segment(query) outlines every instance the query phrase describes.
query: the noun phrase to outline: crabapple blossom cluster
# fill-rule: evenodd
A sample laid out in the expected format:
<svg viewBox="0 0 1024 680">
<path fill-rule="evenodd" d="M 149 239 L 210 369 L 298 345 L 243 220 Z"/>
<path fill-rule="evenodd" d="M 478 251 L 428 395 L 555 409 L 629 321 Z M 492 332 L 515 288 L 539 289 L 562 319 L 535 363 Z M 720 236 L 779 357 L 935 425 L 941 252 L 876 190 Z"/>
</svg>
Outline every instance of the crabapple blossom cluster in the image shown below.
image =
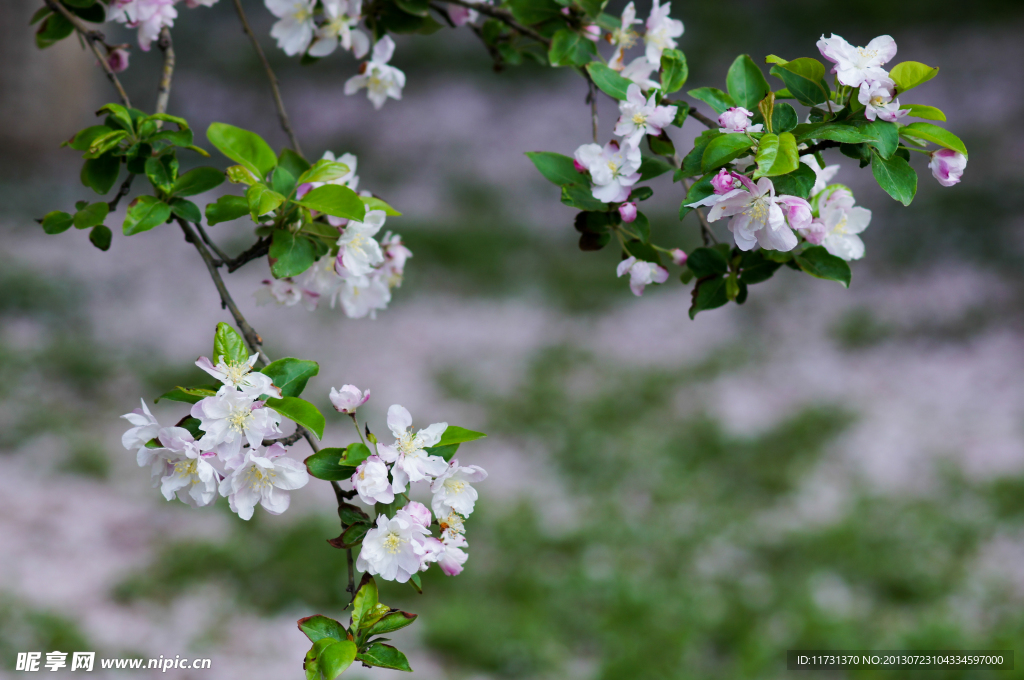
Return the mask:
<svg viewBox="0 0 1024 680">
<path fill-rule="evenodd" d="M 223 383 L 217 392 L 196 401 L 189 412 L 195 426 L 191 430 L 181 426 L 161 427 L 143 400 L 141 408 L 123 416 L 133 426 L 121 437 L 124 448 L 137 450 L 137 462 L 142 467 L 149 467 L 153 481 L 168 501 L 176 498 L 195 507 L 209 505 L 220 495 L 228 498 L 230 509 L 246 521 L 253 516 L 257 504 L 274 515 L 283 513 L 290 505 L 290 491 L 304 487 L 310 479 L 304 466 L 287 455 L 287 448 L 277 441 L 265 447 L 264 439 L 280 434 L 281 415 L 265 405 L 265 395 L 281 395 L 268 375 L 251 371 L 259 355 L 254 354 L 243 362 L 232 362 L 221 356 L 215 365 L 205 356 L 196 361 L 196 365 Z"/>
<path fill-rule="evenodd" d="M 158 39 L 161 29 L 165 27 L 173 27 L 177 14 L 176 5 L 181 4 L 181 0 L 111 0 L 107 6 L 107 20 L 125 24 L 128 28 L 137 29 L 137 37 L 140 48 L 144 51 L 149 51 L 153 42 Z M 109 51 L 108 63 L 115 72 L 123 71 L 128 65 L 128 53 L 123 49 Z M 185 0 L 184 4 L 189 8 L 212 7 L 218 0 Z"/>
<path fill-rule="evenodd" d="M 375 453 L 360 463 L 350 479 L 360 500 L 368 505 L 393 504 L 399 495 L 407 499 L 413 484 L 424 483 L 432 494 L 430 509 L 417 501 L 409 501 L 393 515 L 379 514 L 373 527 L 366 532 L 356 565 L 359 570 L 390 580 L 404 582 L 436 562 L 445 574 L 451 576 L 460 574 L 468 557 L 465 551 L 468 545 L 464 535 L 464 521 L 473 512 L 478 495 L 472 484 L 484 480 L 488 474 L 477 465 L 462 466 L 457 459 L 448 460 L 429 451 L 441 443 L 448 423 L 436 423 L 413 433 L 410 411 L 399 405 L 393 405 L 388 409 L 387 424 L 395 440 L 393 444 L 380 444 Z M 354 415 L 356 406 L 369 398 L 352 385 L 347 385 L 339 392 L 332 389 L 332 402 L 339 411 Z M 431 536 L 432 509 L 440 532 L 440 537 Z"/>
<path fill-rule="evenodd" d="M 286 306 L 301 304 L 310 311 L 316 309 L 321 299 L 328 300 L 332 310 L 338 302 L 348 318 L 376 317 L 377 311 L 386 309 L 391 300 L 391 290 L 401 286 L 407 261 L 413 254 L 403 243 L 400 236 L 388 231 L 376 240 L 385 223 L 387 214 L 383 209 L 367 210 L 364 219 L 359 221 L 325 215 L 326 223 L 339 232 L 335 244 L 338 253 L 325 255 L 297 278 L 265 280 L 255 294 L 258 304 L 275 303 Z M 348 152 L 337 158 L 328 150 L 321 159 L 344 164 L 349 170 L 337 178 L 323 182 L 307 182 L 297 187 L 296 196 L 301 199 L 314 189 L 327 185 L 343 186 L 354 191 L 358 189 L 357 158 Z M 362 191 L 360 195 L 366 199 L 373 199 L 370 192 Z"/>
</svg>

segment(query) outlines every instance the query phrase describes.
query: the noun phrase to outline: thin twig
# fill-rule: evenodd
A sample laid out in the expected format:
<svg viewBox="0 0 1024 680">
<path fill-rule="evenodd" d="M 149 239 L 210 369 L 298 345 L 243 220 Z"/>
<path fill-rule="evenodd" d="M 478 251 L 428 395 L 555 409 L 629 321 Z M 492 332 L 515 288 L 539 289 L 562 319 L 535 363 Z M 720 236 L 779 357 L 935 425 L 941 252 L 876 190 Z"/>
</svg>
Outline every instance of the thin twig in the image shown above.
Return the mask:
<svg viewBox="0 0 1024 680">
<path fill-rule="evenodd" d="M 129 173 L 125 180 L 121 185 L 118 192 L 110 202 L 108 202 L 108 212 L 113 212 L 117 207 L 121 199 L 125 197 L 129 193 L 131 185 L 135 176 L 133 173 Z"/>
<path fill-rule="evenodd" d="M 174 48 L 169 28 L 165 26 L 161 28 L 157 45 L 163 53 L 164 59 L 158 90 L 155 113 L 160 114 L 166 113 L 168 105 L 172 79 L 176 61 Z M 159 127 L 163 121 L 157 121 Z"/>
<path fill-rule="evenodd" d="M 222 251 L 208 236 L 205 230 L 200 223 L 195 223 L 195 226 L 205 244 L 211 248 L 220 259 L 221 263 L 222 264 L 234 261 Z"/>
<path fill-rule="evenodd" d="M 688 114 L 691 117 L 697 120 L 709 128 L 717 128 L 718 125 L 717 121 L 713 120 L 691 107 Z"/>
<path fill-rule="evenodd" d="M 694 208 L 693 210 L 696 214 L 701 225 L 701 233 L 703 242 L 705 247 L 709 246 L 713 243 L 717 244 L 718 242 L 714 235 L 706 218 L 700 208 Z M 684 179 L 683 183 L 686 188 L 688 193 L 693 184 L 690 180 Z"/>
<path fill-rule="evenodd" d="M 448 0 L 449 3 L 473 9 L 480 13 L 499 20 L 518 32 L 539 41 L 547 47 L 550 47 L 551 41 L 535 31 L 519 23 L 510 12 L 481 3 L 476 3 L 465 0 Z"/>
<path fill-rule="evenodd" d="M 261 347 L 262 339 L 244 317 L 230 295 L 214 261 L 209 251 L 198 236 L 190 223 L 178 216 L 176 220 L 185 234 L 186 240 L 194 245 L 203 259 L 219 293 L 223 306 L 230 311 L 247 344 L 252 352 L 259 354 L 258 364 L 263 367 L 271 362 Z"/>
<path fill-rule="evenodd" d="M 592 79 L 588 78 L 588 99 L 591 109 L 593 142 L 598 142 L 598 131 L 599 123 L 597 105 L 597 88 Z"/>
<path fill-rule="evenodd" d="M 271 238 L 262 238 L 248 249 L 232 260 L 227 260 L 223 263 L 227 265 L 227 271 L 231 273 L 253 260 L 268 254 L 271 242 Z"/>
<path fill-rule="evenodd" d="M 98 31 L 91 29 L 78 17 L 71 12 L 59 2 L 52 0 L 43 0 L 50 10 L 61 14 L 73 25 L 76 30 L 85 40 L 92 50 L 105 74 L 117 91 L 122 102 L 125 106 L 131 108 L 129 97 L 115 74 L 108 63 L 107 58 L 101 51 L 96 43 L 100 43 L 106 48 L 103 34 Z"/>
<path fill-rule="evenodd" d="M 234 6 L 242 24 L 243 29 L 250 39 L 267 75 L 270 85 L 282 128 L 288 136 L 293 149 L 299 156 L 304 156 L 285 109 L 278 85 L 278 80 L 256 36 L 252 30 L 248 22 L 240 0 L 234 0 Z"/>
</svg>

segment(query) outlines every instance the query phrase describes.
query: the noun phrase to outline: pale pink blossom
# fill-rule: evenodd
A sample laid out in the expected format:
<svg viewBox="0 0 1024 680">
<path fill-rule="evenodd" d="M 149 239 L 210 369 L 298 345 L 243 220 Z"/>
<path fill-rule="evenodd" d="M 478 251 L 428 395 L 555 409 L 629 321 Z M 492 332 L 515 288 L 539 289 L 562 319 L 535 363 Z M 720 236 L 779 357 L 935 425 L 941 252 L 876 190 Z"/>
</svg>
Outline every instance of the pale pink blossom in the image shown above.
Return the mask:
<svg viewBox="0 0 1024 680">
<path fill-rule="evenodd" d="M 389 478 L 387 465 L 376 455 L 371 455 L 360 464 L 351 478 L 352 483 L 362 502 L 371 505 L 378 503 L 383 503 L 387 504 L 393 502 L 395 497 Z"/>
<path fill-rule="evenodd" d="M 630 288 L 634 295 L 639 296 L 643 294 L 646 285 L 654 283 L 664 283 L 668 278 L 669 274 L 668 270 L 657 264 L 639 260 L 631 256 L 620 262 L 616 269 L 618 278 L 628 273 L 630 277 Z"/>
<path fill-rule="evenodd" d="M 750 120 L 754 114 L 743 107 L 731 107 L 720 115 L 717 122 L 720 124 L 719 132 L 728 133 L 761 132 L 764 124 L 750 125 Z"/>
<path fill-rule="evenodd" d="M 960 182 L 967 163 L 967 157 L 960 153 L 952 150 L 943 148 L 931 153 L 929 168 L 936 179 L 943 187 L 950 187 Z"/>
<path fill-rule="evenodd" d="M 716 195 L 723 195 L 743 186 L 736 174 L 722 167 L 711 181 L 711 185 L 713 190 Z"/>
<path fill-rule="evenodd" d="M 623 68 L 619 75 L 636 84 L 644 91 L 660 87 L 660 82 L 651 78 L 652 73 L 657 72 L 660 66 L 651 63 L 643 55 L 636 58 Z"/>
<path fill-rule="evenodd" d="M 396 403 L 388 409 L 387 424 L 396 440 L 393 445 L 379 445 L 380 456 L 386 463 L 395 463 L 392 470 L 393 488 L 397 493 L 405 492 L 408 483 L 429 479 L 442 474 L 448 469 L 448 463 L 440 456 L 432 455 L 423 450 L 437 445 L 448 425 L 444 422 L 433 424 L 415 433 L 411 432 L 412 418 L 408 410 Z"/>
<path fill-rule="evenodd" d="M 677 45 L 675 38 L 680 37 L 684 31 L 683 22 L 670 17 L 671 2 L 661 6 L 657 0 L 653 0 L 651 12 L 646 22 L 646 32 L 644 38 L 646 49 L 645 56 L 651 64 L 660 65 L 663 51 L 667 49 L 674 49 Z"/>
<path fill-rule="evenodd" d="M 618 209 L 622 221 L 626 223 L 631 223 L 636 219 L 637 213 L 637 206 L 635 202 L 628 202 L 620 205 Z"/>
<path fill-rule="evenodd" d="M 376 526 L 368 531 L 364 538 L 356 565 L 358 570 L 374 575 L 379 575 L 382 579 L 406 582 L 421 569 L 421 558 L 426 552 L 424 537 L 430 532 L 411 518 L 408 513 L 399 510 L 393 519 L 382 513 L 377 516 Z"/>
<path fill-rule="evenodd" d="M 358 408 L 367 402 L 371 394 L 369 388 L 364 392 L 360 390 L 354 385 L 346 384 L 339 390 L 333 387 L 331 389 L 330 396 L 330 400 L 335 409 L 339 412 L 351 415 L 355 413 Z"/>
<path fill-rule="evenodd" d="M 811 205 L 805 199 L 794 196 L 786 195 L 780 195 L 777 200 L 790 227 L 794 229 L 804 229 L 810 226 L 813 216 Z"/>
<path fill-rule="evenodd" d="M 677 248 L 670 251 L 670 256 L 674 264 L 678 266 L 684 266 L 688 258 L 687 254 L 682 249 Z"/>
<path fill-rule="evenodd" d="M 116 48 L 110 50 L 107 55 L 106 60 L 108 66 L 112 72 L 117 73 L 125 71 L 129 65 L 129 52 L 123 48 Z"/>
<path fill-rule="evenodd" d="M 642 159 L 639 147 L 632 144 L 626 144 L 624 149 L 620 149 L 619 144 L 613 140 L 603 147 L 596 144 L 584 144 L 575 151 L 575 159 L 588 170 L 594 185 L 591 193 L 597 200 L 608 203 L 615 203 L 627 200 L 631 191 L 631 187 L 640 179 L 639 167 Z"/>
<path fill-rule="evenodd" d="M 216 499 L 220 476 L 206 458 L 214 454 L 204 454 L 188 430 L 179 427 L 163 428 L 159 435 L 159 440 L 166 450 L 167 472 L 161 479 L 161 491 L 168 502 L 177 496 L 179 500 L 194 507 L 206 506 Z"/>
<path fill-rule="evenodd" d="M 785 215 L 775 196 L 773 182 L 768 178 L 762 178 L 755 184 L 745 176 L 737 175 L 743 186 L 723 195 L 714 195 L 687 205 L 693 207 L 710 206 L 707 218 L 710 223 L 726 217 L 731 218 L 728 226 L 738 247 L 742 250 L 751 250 L 758 244 L 765 249 L 785 251 L 792 250 L 798 243 L 796 236 L 786 223 Z"/>
<path fill-rule="evenodd" d="M 437 477 L 432 484 L 431 489 L 433 494 L 432 503 L 432 509 L 435 515 L 439 517 L 444 516 L 453 511 L 467 518 L 473 511 L 479 494 L 470 483 L 483 481 L 487 476 L 487 472 L 478 466 L 460 466 L 457 459 L 450 462 L 446 471 Z"/>
<path fill-rule="evenodd" d="M 861 84 L 858 95 L 858 101 L 865 106 L 865 117 L 869 120 L 879 119 L 889 122 L 895 122 L 900 118 L 908 115 L 909 110 L 900 110 L 899 100 L 895 96 L 895 83 L 887 78 L 876 80 L 866 80 Z"/>
<path fill-rule="evenodd" d="M 374 46 L 370 60 L 361 65 L 359 74 L 348 79 L 344 86 L 344 94 L 349 95 L 353 94 L 363 88 L 367 88 L 367 95 L 375 109 L 380 109 L 388 97 L 400 100 L 406 80 L 405 73 L 388 63 L 393 55 L 395 47 L 394 43 L 390 36 L 385 35 Z"/>
<path fill-rule="evenodd" d="M 613 70 L 623 70 L 623 52 L 635 45 L 639 37 L 632 27 L 643 22 L 636 17 L 635 3 L 631 1 L 626 5 L 621 16 L 620 26 L 607 35 L 610 43 L 617 47 L 609 61 L 609 65 Z"/>
<path fill-rule="evenodd" d="M 436 558 L 438 565 L 445 574 L 449 576 L 454 576 L 459 574 L 463 571 L 464 565 L 468 558 L 468 556 L 463 548 L 467 547 L 468 543 L 463 536 L 459 535 L 445 538 L 442 542 L 444 550 Z"/>
<path fill-rule="evenodd" d="M 411 501 L 402 508 L 413 521 L 424 527 L 429 527 L 432 521 L 431 511 L 423 504 L 415 501 Z"/>
<path fill-rule="evenodd" d="M 248 450 L 241 464 L 220 483 L 219 492 L 228 498 L 230 509 L 243 519 L 248 520 L 253 516 L 255 505 L 260 504 L 269 513 L 278 515 L 286 511 L 290 504 L 290 491 L 304 487 L 309 482 L 309 475 L 304 465 L 286 456 L 286 447 L 275 443 L 265 450 L 260 446 Z"/>
<path fill-rule="evenodd" d="M 199 427 L 205 434 L 199 442 L 204 451 L 216 450 L 228 467 L 233 468 L 240 462 L 243 438 L 254 449 L 260 447 L 264 438 L 282 433 L 279 427 L 281 416 L 270 408 L 266 408 L 263 403 L 244 393 L 235 391 L 223 393 L 203 399 L 192 406 L 191 415 L 201 421 Z"/>
<path fill-rule="evenodd" d="M 161 428 L 159 424 L 146 405 L 144 400 L 140 400 L 142 406 L 120 417 L 128 420 L 132 427 L 125 432 L 122 437 L 122 444 L 127 450 L 144 448 L 148 442 L 156 438 Z"/>
<path fill-rule="evenodd" d="M 233 392 L 238 391 L 252 398 L 256 398 L 264 394 L 276 397 L 281 397 L 281 390 L 273 384 L 272 379 L 268 376 L 252 369 L 260 355 L 254 353 L 245 361 L 239 362 L 227 361 L 224 356 L 217 357 L 218 362 L 215 366 L 208 357 L 201 357 L 195 362 L 196 366 L 217 379 L 223 384 L 218 393 Z"/>
<path fill-rule="evenodd" d="M 270 35 L 277 40 L 278 46 L 289 56 L 299 55 L 306 51 L 313 39 L 315 27 L 314 16 L 315 0 L 264 0 L 265 5 L 270 12 L 279 19 L 272 27 Z"/>
</svg>

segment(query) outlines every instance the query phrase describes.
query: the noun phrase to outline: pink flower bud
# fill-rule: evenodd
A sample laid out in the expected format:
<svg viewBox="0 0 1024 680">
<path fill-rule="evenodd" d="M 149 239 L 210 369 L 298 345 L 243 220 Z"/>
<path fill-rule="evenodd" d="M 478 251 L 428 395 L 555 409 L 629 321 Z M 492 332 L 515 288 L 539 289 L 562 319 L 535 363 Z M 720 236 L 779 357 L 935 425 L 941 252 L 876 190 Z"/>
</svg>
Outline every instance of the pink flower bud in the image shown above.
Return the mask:
<svg viewBox="0 0 1024 680">
<path fill-rule="evenodd" d="M 778 196 L 777 202 L 780 206 L 791 228 L 796 229 L 806 229 L 810 227 L 813 218 L 811 206 L 806 200 L 795 196 L 787 195 Z"/>
<path fill-rule="evenodd" d="M 307 182 L 299 185 L 296 189 L 296 198 L 300 200 L 314 188 L 313 184 Z"/>
<path fill-rule="evenodd" d="M 678 266 L 682 266 L 686 263 L 688 256 L 683 250 L 676 248 L 669 253 L 674 264 Z"/>
<path fill-rule="evenodd" d="M 421 503 L 414 501 L 410 501 L 404 508 L 412 520 L 423 527 L 429 527 L 432 520 L 431 512 L 426 506 Z"/>
<path fill-rule="evenodd" d="M 813 245 L 821 245 L 828 230 L 823 221 L 820 219 L 814 219 L 810 225 L 802 233 L 803 237 L 810 243 Z"/>
<path fill-rule="evenodd" d="M 967 158 L 961 153 L 948 149 L 939 149 L 931 154 L 931 159 L 929 163 L 929 167 L 937 181 L 943 186 L 947 187 L 952 186 L 960 182 L 967 163 Z"/>
<path fill-rule="evenodd" d="M 715 194 L 719 195 L 723 195 L 737 188 L 735 179 L 732 173 L 723 167 L 716 176 L 710 181 Z"/>
<path fill-rule="evenodd" d="M 586 25 L 583 30 L 583 37 L 588 39 L 594 42 L 598 41 L 601 35 L 601 29 L 596 25 Z"/>
<path fill-rule="evenodd" d="M 747 130 L 753 113 L 742 107 L 731 107 L 719 116 L 718 122 L 721 127 L 723 132 L 743 132 Z"/>
<path fill-rule="evenodd" d="M 123 72 L 128 68 L 129 62 L 129 55 L 128 51 L 122 48 L 116 48 L 109 51 L 107 55 L 106 60 L 108 66 L 112 72 L 117 73 Z"/>
<path fill-rule="evenodd" d="M 582 173 L 587 172 L 587 167 L 583 165 L 577 160 L 573 160 L 574 167 L 576 171 Z"/>
<path fill-rule="evenodd" d="M 620 205 L 618 209 L 623 222 L 630 223 L 636 219 L 637 213 L 637 207 L 635 202 L 627 202 Z"/>
</svg>

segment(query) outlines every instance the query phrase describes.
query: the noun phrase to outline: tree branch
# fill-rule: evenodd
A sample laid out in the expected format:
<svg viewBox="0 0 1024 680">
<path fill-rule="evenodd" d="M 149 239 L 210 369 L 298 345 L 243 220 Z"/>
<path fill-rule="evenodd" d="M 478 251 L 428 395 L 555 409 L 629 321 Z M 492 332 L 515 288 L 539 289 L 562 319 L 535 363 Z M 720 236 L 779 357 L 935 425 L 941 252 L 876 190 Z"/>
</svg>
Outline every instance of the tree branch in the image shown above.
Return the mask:
<svg viewBox="0 0 1024 680">
<path fill-rule="evenodd" d="M 230 274 L 243 266 L 243 265 L 268 253 L 271 242 L 271 238 L 260 238 L 255 244 L 235 258 L 223 261 L 227 266 L 227 270 Z"/>
<path fill-rule="evenodd" d="M 304 156 L 300 145 L 292 127 L 284 106 L 278 86 L 278 81 L 258 40 L 248 22 L 240 0 L 233 0 L 234 6 L 242 24 L 243 29 L 250 39 L 267 75 L 271 88 L 280 121 L 281 126 L 289 138 L 292 147 L 300 156 Z"/>
<path fill-rule="evenodd" d="M 481 3 L 476 3 L 465 0 L 448 0 L 449 3 L 469 8 L 475 10 L 479 13 L 497 19 L 523 35 L 530 37 L 542 43 L 549 48 L 551 41 L 535 31 L 519 23 L 510 12 Z"/>
<path fill-rule="evenodd" d="M 252 352 L 259 354 L 259 365 L 264 366 L 270 363 L 270 359 L 261 348 L 262 339 L 243 316 L 228 291 L 211 254 L 198 236 L 190 223 L 179 217 L 175 218 L 185 235 L 186 240 L 194 245 L 199 252 L 207 267 L 208 271 L 216 286 L 222 302 L 222 306 L 228 309 L 232 315 L 246 342 Z"/>
<path fill-rule="evenodd" d="M 62 4 L 54 0 L 43 0 L 48 8 L 55 13 L 59 13 L 71 23 L 79 34 L 83 37 L 92 50 L 105 74 L 117 91 L 122 102 L 125 106 L 131 108 L 131 104 L 128 96 L 116 75 L 108 64 L 106 56 L 100 50 L 96 43 L 100 43 L 106 48 L 103 34 L 98 31 L 91 29 L 78 17 L 71 12 Z"/>
<path fill-rule="evenodd" d="M 813 154 L 828 148 L 836 148 L 840 146 L 840 143 L 832 140 L 823 140 L 808 147 L 807 149 L 799 151 L 799 155 L 804 155 Z"/>
<path fill-rule="evenodd" d="M 693 210 L 696 214 L 701 225 L 701 234 L 704 246 L 710 246 L 712 243 L 717 244 L 718 242 L 711 229 L 706 217 L 703 213 L 700 208 L 694 208 Z M 690 180 L 684 179 L 683 183 L 686 188 L 688 193 L 693 184 Z"/>
<path fill-rule="evenodd" d="M 121 199 L 125 197 L 129 193 L 131 185 L 135 176 L 133 173 L 129 173 L 125 180 L 121 185 L 118 192 L 110 202 L 108 202 L 108 211 L 113 212 L 117 207 Z"/>
<path fill-rule="evenodd" d="M 160 114 L 166 113 L 169 99 L 172 78 L 176 61 L 174 49 L 169 28 L 165 26 L 161 28 L 157 45 L 163 53 L 164 58 L 160 81 L 158 87 L 157 99 L 155 113 Z M 163 121 L 157 121 L 158 127 Z"/>
<path fill-rule="evenodd" d="M 709 128 L 717 128 L 718 125 L 717 121 L 713 120 L 696 110 L 695 108 L 691 107 L 688 114 L 691 117 L 697 120 Z"/>
</svg>

